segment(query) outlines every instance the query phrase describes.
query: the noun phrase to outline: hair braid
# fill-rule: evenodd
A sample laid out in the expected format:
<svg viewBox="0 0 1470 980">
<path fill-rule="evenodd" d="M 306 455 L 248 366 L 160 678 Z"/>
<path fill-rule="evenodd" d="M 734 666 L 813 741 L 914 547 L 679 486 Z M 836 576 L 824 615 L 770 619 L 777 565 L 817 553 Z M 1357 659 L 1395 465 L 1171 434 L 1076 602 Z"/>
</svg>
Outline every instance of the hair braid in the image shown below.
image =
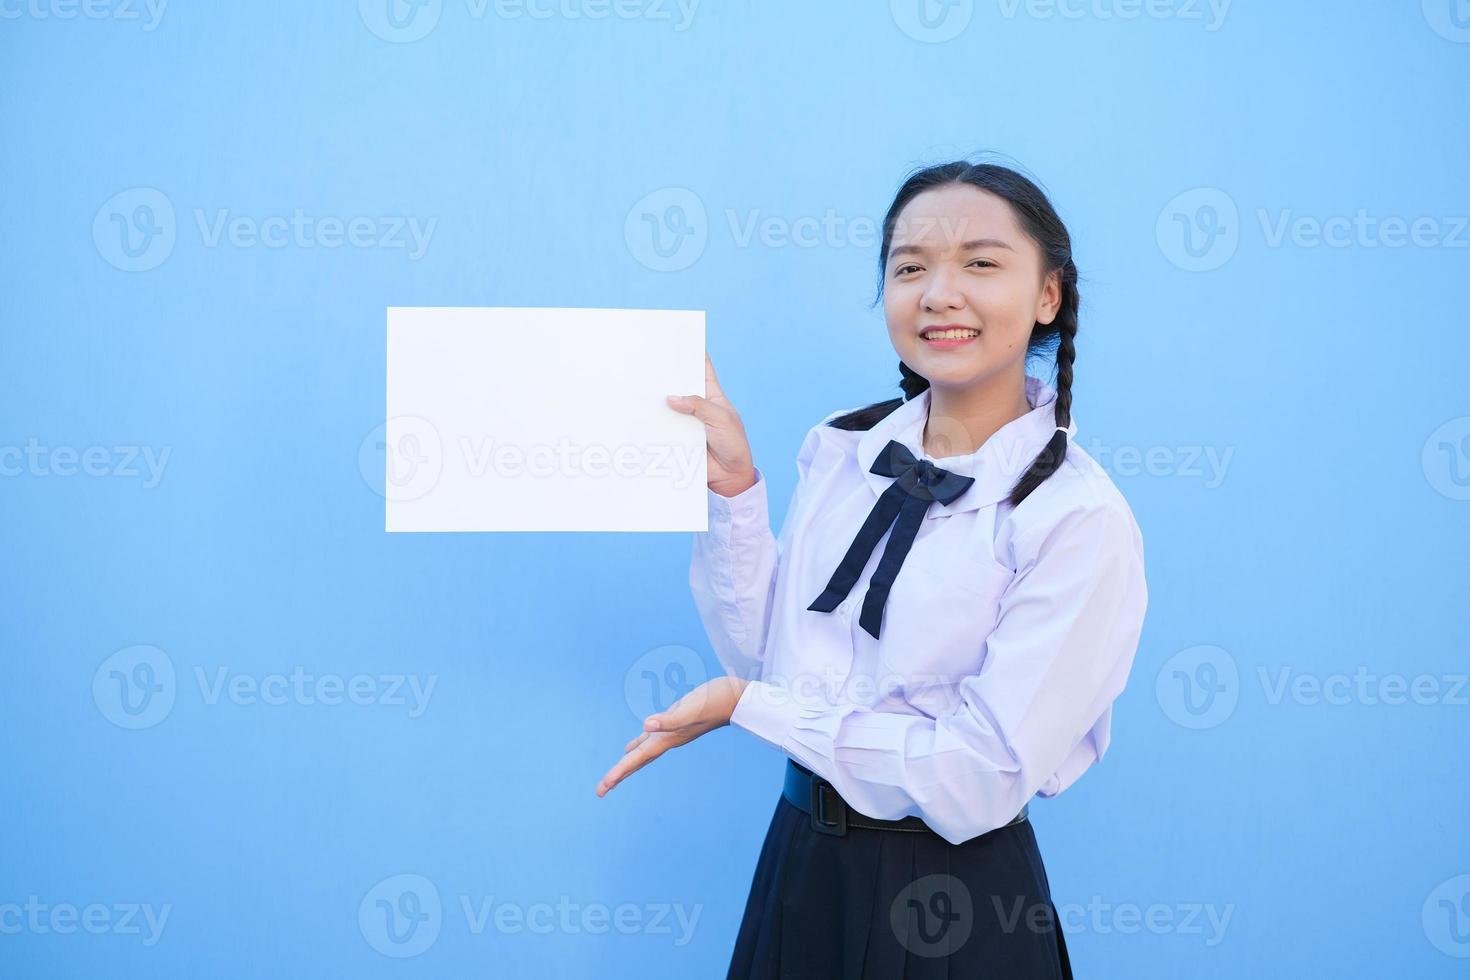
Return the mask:
<svg viewBox="0 0 1470 980">
<path fill-rule="evenodd" d="M 1071 410 L 1079 298 L 1077 286 L 1077 269 L 1069 256 L 1061 268 L 1061 303 L 1052 325 L 1056 328 L 1057 344 L 1055 357 L 1056 373 L 1054 415 L 1056 426 L 1071 426 Z M 1044 448 L 1013 487 L 1007 498 L 1013 506 L 1017 506 L 1038 486 L 1059 469 L 1066 456 L 1067 432 L 1056 430 Z"/>
</svg>

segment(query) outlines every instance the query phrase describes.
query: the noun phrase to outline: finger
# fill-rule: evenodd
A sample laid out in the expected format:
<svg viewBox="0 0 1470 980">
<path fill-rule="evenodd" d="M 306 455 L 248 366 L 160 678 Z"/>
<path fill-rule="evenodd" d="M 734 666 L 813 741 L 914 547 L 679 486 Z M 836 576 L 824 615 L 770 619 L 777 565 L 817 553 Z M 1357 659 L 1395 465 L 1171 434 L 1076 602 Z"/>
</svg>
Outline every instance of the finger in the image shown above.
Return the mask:
<svg viewBox="0 0 1470 980">
<path fill-rule="evenodd" d="M 724 398 L 724 394 L 708 352 L 705 351 L 705 382 L 706 390 L 705 397 L 711 399 Z"/>
<path fill-rule="evenodd" d="M 669 740 L 663 739 L 653 739 L 645 742 L 633 751 L 624 755 L 603 777 L 597 787 L 598 796 L 604 795 L 629 775 L 640 769 L 663 753 Z"/>
<path fill-rule="evenodd" d="M 624 750 L 625 753 L 630 751 L 639 744 L 648 738 L 653 733 L 649 732 L 644 732 L 627 743 Z"/>
<path fill-rule="evenodd" d="M 696 688 L 679 697 L 668 709 L 648 715 L 644 721 L 645 734 L 656 732 L 667 732 L 676 730 L 694 720 L 698 712 L 690 709 L 696 708 L 696 701 L 703 699 L 698 696 L 701 689 Z"/>
<path fill-rule="evenodd" d="M 702 396 L 690 395 L 671 395 L 666 396 L 667 405 L 682 413 L 698 416 L 699 403 L 703 401 Z"/>
</svg>

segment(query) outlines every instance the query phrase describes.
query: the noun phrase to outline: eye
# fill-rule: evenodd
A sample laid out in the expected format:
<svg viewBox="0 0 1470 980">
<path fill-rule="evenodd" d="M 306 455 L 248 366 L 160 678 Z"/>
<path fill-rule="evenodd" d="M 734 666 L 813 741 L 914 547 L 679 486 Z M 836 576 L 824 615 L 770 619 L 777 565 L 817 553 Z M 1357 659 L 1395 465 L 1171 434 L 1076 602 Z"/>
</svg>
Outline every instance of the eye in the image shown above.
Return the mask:
<svg viewBox="0 0 1470 980">
<path fill-rule="evenodd" d="M 912 264 L 906 264 L 895 269 L 894 275 L 902 275 L 906 270 L 920 268 L 916 265 Z"/>
<path fill-rule="evenodd" d="M 969 264 L 982 263 L 987 267 L 998 267 L 995 263 L 987 259 L 977 259 Z"/>
</svg>

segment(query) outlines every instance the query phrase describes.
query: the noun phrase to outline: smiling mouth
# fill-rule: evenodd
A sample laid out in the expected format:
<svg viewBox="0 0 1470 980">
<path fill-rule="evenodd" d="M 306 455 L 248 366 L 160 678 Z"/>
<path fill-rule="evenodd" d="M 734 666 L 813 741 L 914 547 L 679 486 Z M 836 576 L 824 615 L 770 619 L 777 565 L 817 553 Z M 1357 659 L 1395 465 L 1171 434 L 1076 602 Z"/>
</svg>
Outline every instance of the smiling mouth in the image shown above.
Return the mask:
<svg viewBox="0 0 1470 980">
<path fill-rule="evenodd" d="M 952 329 L 926 330 L 920 334 L 921 340 L 926 347 L 937 350 L 951 350 L 967 346 L 977 340 L 982 332 L 977 329 L 959 328 Z"/>
</svg>

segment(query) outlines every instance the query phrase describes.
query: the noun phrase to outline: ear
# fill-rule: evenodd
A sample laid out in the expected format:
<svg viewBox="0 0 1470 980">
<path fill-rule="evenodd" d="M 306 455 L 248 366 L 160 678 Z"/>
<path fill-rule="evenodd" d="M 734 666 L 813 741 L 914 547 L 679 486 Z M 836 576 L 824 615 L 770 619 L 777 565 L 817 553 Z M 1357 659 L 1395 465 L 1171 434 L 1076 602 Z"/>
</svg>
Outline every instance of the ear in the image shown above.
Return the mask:
<svg viewBox="0 0 1470 980">
<path fill-rule="evenodd" d="M 1061 270 L 1052 270 L 1044 279 L 1043 286 L 1036 313 L 1036 321 L 1043 324 L 1049 324 L 1053 322 L 1060 308 L 1061 296 Z"/>
</svg>

